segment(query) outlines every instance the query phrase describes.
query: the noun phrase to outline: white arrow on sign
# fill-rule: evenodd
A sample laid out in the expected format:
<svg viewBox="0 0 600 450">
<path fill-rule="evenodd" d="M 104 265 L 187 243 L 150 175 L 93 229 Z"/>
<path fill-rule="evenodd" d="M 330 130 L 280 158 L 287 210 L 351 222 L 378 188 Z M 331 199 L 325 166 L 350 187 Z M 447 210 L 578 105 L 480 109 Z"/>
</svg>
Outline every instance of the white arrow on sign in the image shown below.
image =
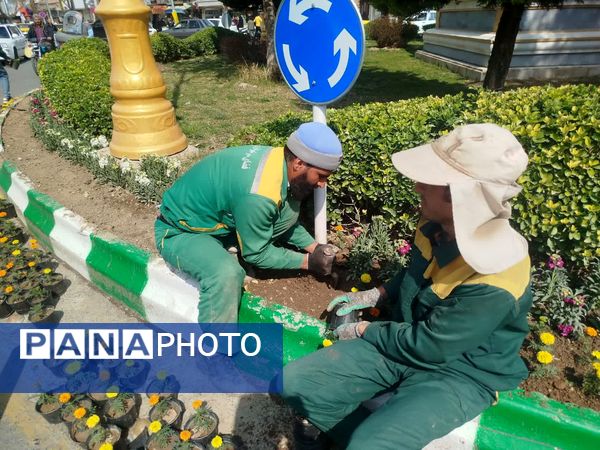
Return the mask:
<svg viewBox="0 0 600 450">
<path fill-rule="evenodd" d="M 290 47 L 288 44 L 283 44 L 282 48 L 283 48 L 284 57 L 287 68 L 292 76 L 297 83 L 292 86 L 296 91 L 301 92 L 310 89 L 310 84 L 308 74 L 305 69 L 301 66 L 299 66 L 299 72 L 295 67 L 291 58 Z"/>
<path fill-rule="evenodd" d="M 317 8 L 329 13 L 332 3 L 327 0 L 290 0 L 289 17 L 290 21 L 300 25 L 305 22 L 308 18 L 302 14 L 312 8 Z"/>
<path fill-rule="evenodd" d="M 336 55 L 339 51 L 340 56 L 338 65 L 335 71 L 328 79 L 330 87 L 335 86 L 340 81 L 346 70 L 349 61 L 350 51 L 352 51 L 356 56 L 357 50 L 357 42 L 349 32 L 344 28 L 336 38 L 334 41 L 334 45 L 333 54 Z"/>
</svg>

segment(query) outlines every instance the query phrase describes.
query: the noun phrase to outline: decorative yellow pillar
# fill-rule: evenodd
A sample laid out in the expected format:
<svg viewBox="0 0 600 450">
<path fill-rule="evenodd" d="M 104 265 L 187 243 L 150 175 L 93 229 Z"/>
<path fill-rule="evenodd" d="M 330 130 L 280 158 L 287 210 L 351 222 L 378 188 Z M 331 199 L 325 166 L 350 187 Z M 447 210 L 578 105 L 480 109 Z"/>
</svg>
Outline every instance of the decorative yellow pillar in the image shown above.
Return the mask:
<svg viewBox="0 0 600 450">
<path fill-rule="evenodd" d="M 102 20 L 109 42 L 112 66 L 111 71 L 111 94 L 116 98 L 112 108 L 113 132 L 110 148 L 111 154 L 116 157 L 125 157 L 136 160 L 146 155 L 168 156 L 179 152 L 187 148 L 187 140 L 176 121 L 174 107 L 165 97 L 166 87 L 153 57 L 148 31 L 148 22 L 151 10 L 144 4 L 143 0 L 102 0 L 95 12 Z"/>
</svg>

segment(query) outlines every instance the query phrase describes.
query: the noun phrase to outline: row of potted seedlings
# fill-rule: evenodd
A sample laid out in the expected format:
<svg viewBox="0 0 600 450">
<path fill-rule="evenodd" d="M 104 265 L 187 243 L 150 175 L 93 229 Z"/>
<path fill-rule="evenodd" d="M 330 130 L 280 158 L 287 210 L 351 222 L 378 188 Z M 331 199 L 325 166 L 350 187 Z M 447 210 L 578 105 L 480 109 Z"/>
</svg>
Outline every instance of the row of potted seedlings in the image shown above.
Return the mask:
<svg viewBox="0 0 600 450">
<path fill-rule="evenodd" d="M 184 404 L 177 398 L 177 394 L 146 394 L 151 407 L 147 419 L 140 418 L 139 414 L 142 398 L 139 394 L 121 393 L 115 389 L 103 394 L 70 395 L 70 393 L 40 394 L 35 409 L 50 423 L 65 423 L 71 439 L 88 450 L 134 449 L 163 450 L 210 450 L 215 449 L 232 450 L 241 448 L 232 436 L 218 434 L 219 418 L 204 401 L 198 399 L 192 403 L 193 411 L 182 427 L 185 410 Z"/>
<path fill-rule="evenodd" d="M 22 229 L 11 220 L 17 216 L 13 205 L 5 200 L 0 200 L 0 319 L 6 319 L 14 313 L 27 316 L 29 321 L 35 323 L 50 323 L 59 321 L 59 317 L 55 308 L 56 302 L 64 289 L 64 281 L 62 275 L 54 271 L 55 264 L 50 255 L 42 250 L 35 239 L 29 239 Z"/>
</svg>

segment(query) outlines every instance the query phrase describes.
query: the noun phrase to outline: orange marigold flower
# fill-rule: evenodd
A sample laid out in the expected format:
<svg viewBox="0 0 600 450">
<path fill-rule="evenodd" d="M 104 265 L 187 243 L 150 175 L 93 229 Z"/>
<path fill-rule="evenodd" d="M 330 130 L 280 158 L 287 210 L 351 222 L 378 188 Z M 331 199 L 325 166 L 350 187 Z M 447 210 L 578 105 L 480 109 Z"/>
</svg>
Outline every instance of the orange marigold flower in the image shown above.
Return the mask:
<svg viewBox="0 0 600 450">
<path fill-rule="evenodd" d="M 203 405 L 203 401 L 201 400 L 195 400 L 192 404 L 193 409 L 197 409 L 201 407 Z"/>
<path fill-rule="evenodd" d="M 39 242 L 35 239 L 30 239 L 30 243 L 32 244 L 36 244 Z"/>
<path fill-rule="evenodd" d="M 31 249 L 35 249 L 39 248 L 39 245 L 36 243 L 31 243 L 30 245 Z"/>
<path fill-rule="evenodd" d="M 77 419 L 80 419 L 84 417 L 86 413 L 87 412 L 85 408 L 81 407 L 79 408 L 78 408 L 73 412 L 73 416 Z"/>
<path fill-rule="evenodd" d="M 62 403 L 67 403 L 71 398 L 71 394 L 69 393 L 61 393 L 59 396 L 59 402 Z"/>
<path fill-rule="evenodd" d="M 189 430 L 182 430 L 180 433 L 179 438 L 180 436 L 181 441 L 186 442 L 191 438 L 192 434 Z"/>
<path fill-rule="evenodd" d="M 7 216 L 7 212 L 3 211 L 1 212 L 0 213 L 0 218 L 3 218 Z"/>
<path fill-rule="evenodd" d="M 598 330 L 592 327 L 586 327 L 585 329 L 585 333 L 589 336 L 594 337 L 598 336 Z"/>
<path fill-rule="evenodd" d="M 12 262 L 10 262 L 6 264 L 6 269 L 12 269 L 10 268 L 14 267 L 14 263 Z"/>
<path fill-rule="evenodd" d="M 8 294 L 12 293 L 14 290 L 15 289 L 11 286 L 7 286 L 4 290 L 5 293 Z"/>
<path fill-rule="evenodd" d="M 1 269 L 0 272 L 0 277 L 5 277 L 7 273 L 7 271 L 3 269 Z"/>
<path fill-rule="evenodd" d="M 0 243 L 6 243 L 8 241 L 8 237 L 1 237 L 0 239 Z"/>
<path fill-rule="evenodd" d="M 344 229 L 342 225 L 338 225 L 334 227 L 335 231 L 344 231 Z"/>
<path fill-rule="evenodd" d="M 156 394 L 151 394 L 149 398 L 149 401 L 150 405 L 156 405 L 160 400 L 160 396 Z"/>
</svg>

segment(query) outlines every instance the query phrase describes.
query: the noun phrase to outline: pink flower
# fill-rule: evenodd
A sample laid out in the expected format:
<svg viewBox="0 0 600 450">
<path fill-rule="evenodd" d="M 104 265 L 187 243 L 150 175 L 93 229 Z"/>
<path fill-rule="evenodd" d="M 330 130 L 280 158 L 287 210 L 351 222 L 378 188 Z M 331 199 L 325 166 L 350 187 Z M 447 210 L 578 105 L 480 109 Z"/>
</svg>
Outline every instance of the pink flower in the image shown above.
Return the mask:
<svg viewBox="0 0 600 450">
<path fill-rule="evenodd" d="M 563 300 L 564 303 L 571 304 L 571 305 L 575 304 L 575 300 L 571 297 L 565 297 Z"/>
<path fill-rule="evenodd" d="M 409 253 L 411 249 L 411 245 L 405 240 L 401 240 L 399 247 L 397 248 L 397 252 L 401 255 L 403 256 Z"/>
<path fill-rule="evenodd" d="M 35 115 L 36 114 L 40 112 L 41 111 L 37 108 L 33 108 L 32 111 Z"/>
<path fill-rule="evenodd" d="M 361 235 L 363 231 L 361 227 L 354 227 L 352 230 L 352 235 L 357 238 Z"/>
<path fill-rule="evenodd" d="M 56 117 L 58 116 L 57 112 L 53 110 L 53 112 L 52 110 L 50 114 L 52 117 Z"/>
<path fill-rule="evenodd" d="M 574 328 L 574 327 L 570 325 L 560 324 L 557 327 L 561 334 L 561 336 L 566 337 L 570 335 L 573 332 Z"/>
<path fill-rule="evenodd" d="M 563 268 L 564 266 L 564 262 L 562 258 L 557 254 L 552 254 L 549 258 L 547 262 L 547 267 L 552 270 L 556 268 Z"/>
<path fill-rule="evenodd" d="M 40 100 L 39 99 L 34 97 L 32 100 L 32 102 L 34 105 L 38 105 L 40 104 Z"/>
</svg>

